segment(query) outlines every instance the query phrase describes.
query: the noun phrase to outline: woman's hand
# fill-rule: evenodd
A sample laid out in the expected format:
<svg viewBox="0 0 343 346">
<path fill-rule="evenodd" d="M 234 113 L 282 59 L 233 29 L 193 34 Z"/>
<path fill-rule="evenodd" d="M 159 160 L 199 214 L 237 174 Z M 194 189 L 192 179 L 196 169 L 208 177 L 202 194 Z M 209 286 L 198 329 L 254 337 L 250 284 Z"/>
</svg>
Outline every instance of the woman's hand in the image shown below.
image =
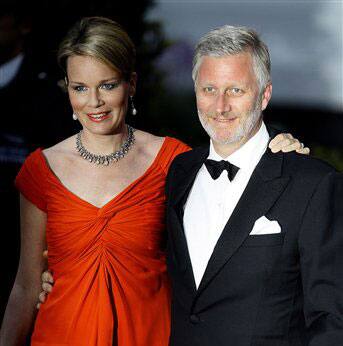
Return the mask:
<svg viewBox="0 0 343 346">
<path fill-rule="evenodd" d="M 39 309 L 42 303 L 43 304 L 46 300 L 46 298 L 48 295 L 52 290 L 52 289 L 54 282 L 52 274 L 49 270 L 45 271 L 44 271 L 41 276 L 42 286 L 43 291 L 39 294 L 38 299 L 39 297 L 39 301 L 37 305 L 37 309 Z M 43 252 L 43 257 L 47 259 L 48 255 L 48 251 L 47 250 Z"/>
<path fill-rule="evenodd" d="M 304 154 L 308 155 L 310 153 L 310 149 L 307 147 L 297 139 L 293 137 L 290 133 L 281 133 L 283 134 L 279 134 L 270 141 L 269 146 L 269 147 L 273 153 L 280 152 L 278 151 L 287 152 L 296 151 L 297 153 Z"/>
</svg>

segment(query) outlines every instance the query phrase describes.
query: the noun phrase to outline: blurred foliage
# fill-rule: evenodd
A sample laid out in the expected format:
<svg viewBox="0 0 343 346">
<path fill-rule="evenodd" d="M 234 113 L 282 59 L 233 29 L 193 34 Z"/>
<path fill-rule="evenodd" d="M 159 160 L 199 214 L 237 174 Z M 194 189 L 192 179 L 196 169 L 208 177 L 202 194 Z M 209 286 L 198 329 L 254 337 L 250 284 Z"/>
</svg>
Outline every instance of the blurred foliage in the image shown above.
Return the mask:
<svg viewBox="0 0 343 346">
<path fill-rule="evenodd" d="M 193 90 L 178 92 L 173 91 L 167 88 L 167 85 L 163 85 L 157 92 L 158 96 L 151 105 L 151 115 L 155 120 L 158 135 L 165 136 L 167 135 L 175 137 L 183 141 L 192 147 L 200 145 L 208 142 L 208 136 L 202 128 L 197 115 L 195 95 Z"/>
<path fill-rule="evenodd" d="M 312 155 L 323 160 L 327 162 L 336 168 L 338 171 L 343 172 L 343 149 L 337 148 L 332 148 L 319 145 L 314 145 L 312 146 L 311 147 L 311 155 Z"/>
</svg>

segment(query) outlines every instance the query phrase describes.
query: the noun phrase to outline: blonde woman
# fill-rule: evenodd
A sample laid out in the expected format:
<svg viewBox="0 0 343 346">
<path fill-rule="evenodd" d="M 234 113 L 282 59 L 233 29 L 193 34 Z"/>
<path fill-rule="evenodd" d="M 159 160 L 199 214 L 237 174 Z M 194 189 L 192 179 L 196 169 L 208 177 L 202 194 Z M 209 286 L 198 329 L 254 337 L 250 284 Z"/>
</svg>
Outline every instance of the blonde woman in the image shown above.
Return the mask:
<svg viewBox="0 0 343 346">
<path fill-rule="evenodd" d="M 38 149 L 27 158 L 16 180 L 16 184 L 21 194 L 21 254 L 18 272 L 5 314 L 0 340 L 0 346 L 22 345 L 33 327 L 31 346 L 56 345 L 91 345 L 160 346 L 167 345 L 170 331 L 170 286 L 166 269 L 164 247 L 164 184 L 169 165 L 175 156 L 189 148 L 177 139 L 157 137 L 126 125 L 125 118 L 128 111 L 135 112 L 133 101 L 136 87 L 136 75 L 134 71 L 135 49 L 126 32 L 117 24 L 109 19 L 93 17 L 83 19 L 73 27 L 61 45 L 58 54 L 59 63 L 65 72 L 70 102 L 74 112 L 73 117 L 81 123 L 82 131 L 48 149 Z M 35 306 L 40 287 L 40 279 L 44 264 L 41 254 L 47 245 L 49 252 L 49 268 L 53 273 L 55 282 L 53 290 L 35 318 Z M 298 150 L 301 146 L 299 142 L 280 137 L 276 140 Z"/>
</svg>

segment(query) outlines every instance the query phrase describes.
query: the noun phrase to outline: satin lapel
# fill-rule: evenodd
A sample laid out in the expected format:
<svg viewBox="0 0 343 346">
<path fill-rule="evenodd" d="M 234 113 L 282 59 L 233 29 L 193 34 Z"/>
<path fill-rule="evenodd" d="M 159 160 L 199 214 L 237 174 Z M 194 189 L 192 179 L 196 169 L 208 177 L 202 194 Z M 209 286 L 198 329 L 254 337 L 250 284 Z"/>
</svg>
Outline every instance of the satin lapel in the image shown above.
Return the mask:
<svg viewBox="0 0 343 346">
<path fill-rule="evenodd" d="M 184 161 L 179 161 L 175 169 L 173 180 L 171 183 L 172 187 L 170 202 L 169 217 L 171 228 L 169 231 L 172 235 L 175 259 L 179 270 L 183 276 L 185 283 L 195 295 L 196 288 L 186 239 L 183 226 L 183 208 L 198 172 L 204 161 L 208 156 L 209 148 L 195 148 Z"/>
<path fill-rule="evenodd" d="M 186 202 L 184 200 L 187 196 L 193 184 L 195 178 L 201 166 L 208 156 L 209 152 L 209 147 L 201 147 L 194 149 L 188 153 L 189 155 L 184 158 L 184 160 L 179 160 L 176 165 L 173 180 L 172 200 L 169 202 L 176 207 L 179 207 L 180 202 L 182 203 Z"/>
<path fill-rule="evenodd" d="M 249 235 L 253 226 L 255 221 L 260 217 L 266 214 L 276 201 L 285 188 L 289 180 L 289 177 L 281 177 L 283 154 L 272 154 L 269 150 L 263 157 L 253 173 L 249 182 L 243 194 L 226 225 L 215 247 L 197 292 L 197 296 L 203 291 L 214 277 L 226 263 Z"/>
</svg>

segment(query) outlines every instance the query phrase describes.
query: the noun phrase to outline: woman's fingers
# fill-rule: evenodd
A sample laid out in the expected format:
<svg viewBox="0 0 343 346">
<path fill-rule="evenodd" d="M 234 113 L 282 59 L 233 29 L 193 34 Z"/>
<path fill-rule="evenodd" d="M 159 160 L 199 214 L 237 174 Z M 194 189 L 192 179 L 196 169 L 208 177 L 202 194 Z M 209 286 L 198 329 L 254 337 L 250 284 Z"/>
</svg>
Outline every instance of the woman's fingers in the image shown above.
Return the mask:
<svg viewBox="0 0 343 346">
<path fill-rule="evenodd" d="M 43 283 L 48 283 L 53 284 L 54 282 L 53 277 L 50 271 L 46 270 L 48 271 L 44 271 L 41 276 L 41 279 Z"/>
<path fill-rule="evenodd" d="M 278 135 L 270 142 L 269 147 L 273 153 L 280 152 L 278 151 L 287 152 L 296 151 L 297 153 L 304 154 L 308 154 L 310 153 L 310 149 L 304 146 L 305 145 L 298 140 L 299 139 L 294 138 L 291 134 L 287 133 L 283 133 Z"/>
</svg>

